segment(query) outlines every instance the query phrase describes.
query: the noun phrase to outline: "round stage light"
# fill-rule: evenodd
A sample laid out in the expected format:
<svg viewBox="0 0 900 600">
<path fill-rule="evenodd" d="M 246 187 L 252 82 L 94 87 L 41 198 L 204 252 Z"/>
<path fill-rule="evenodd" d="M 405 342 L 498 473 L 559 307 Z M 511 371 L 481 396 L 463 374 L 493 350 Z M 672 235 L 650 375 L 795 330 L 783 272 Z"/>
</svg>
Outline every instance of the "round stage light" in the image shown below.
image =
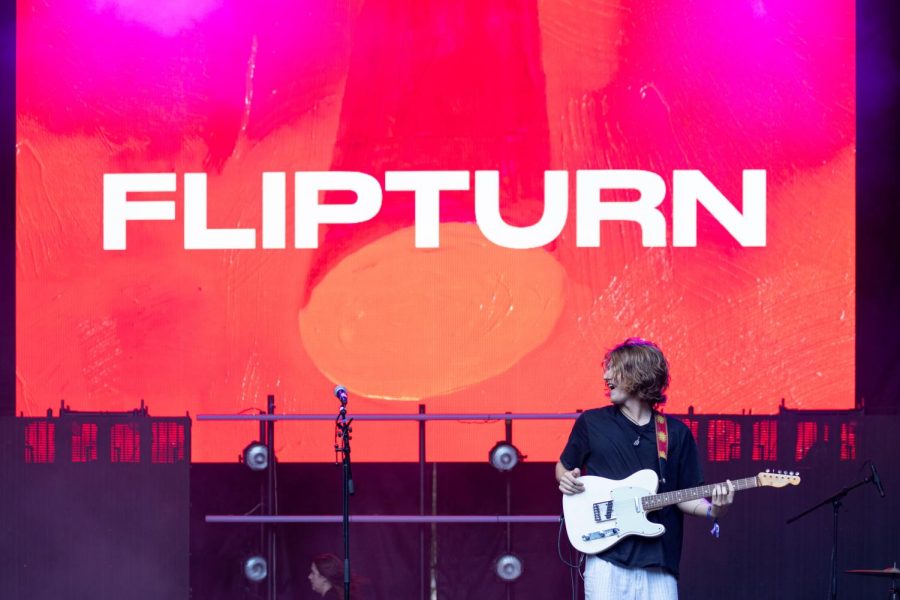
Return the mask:
<svg viewBox="0 0 900 600">
<path fill-rule="evenodd" d="M 251 470 L 260 471 L 267 469 L 269 463 L 268 448 L 260 442 L 254 441 L 243 450 L 243 461 Z"/>
<path fill-rule="evenodd" d="M 516 447 L 506 442 L 498 442 L 489 453 L 489 460 L 490 464 L 500 471 L 509 471 L 514 468 L 523 457 Z"/>
<path fill-rule="evenodd" d="M 500 579 L 506 582 L 511 582 L 517 580 L 523 573 L 523 565 L 521 560 L 516 556 L 512 554 L 506 554 L 499 557 L 495 563 L 495 572 Z"/>
<path fill-rule="evenodd" d="M 244 563 L 244 574 L 248 580 L 255 582 L 259 582 L 263 580 L 267 577 L 267 561 L 261 556 L 253 556 L 246 559 Z"/>
</svg>

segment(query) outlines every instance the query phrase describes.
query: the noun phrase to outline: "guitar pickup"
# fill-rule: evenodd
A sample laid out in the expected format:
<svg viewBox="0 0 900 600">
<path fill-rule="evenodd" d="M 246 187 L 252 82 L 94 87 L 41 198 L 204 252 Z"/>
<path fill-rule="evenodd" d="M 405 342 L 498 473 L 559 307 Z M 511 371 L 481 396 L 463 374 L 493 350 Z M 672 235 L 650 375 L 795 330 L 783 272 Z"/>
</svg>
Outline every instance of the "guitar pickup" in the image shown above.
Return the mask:
<svg viewBox="0 0 900 600">
<path fill-rule="evenodd" d="M 590 541 L 619 535 L 619 528 L 612 528 L 606 530 L 600 531 L 596 531 L 586 535 L 581 536 L 582 540 L 586 542 Z"/>
<path fill-rule="evenodd" d="M 605 502 L 595 503 L 593 506 L 593 513 L 595 522 L 598 523 L 612 518 L 613 505 L 613 501 L 607 501 Z"/>
</svg>

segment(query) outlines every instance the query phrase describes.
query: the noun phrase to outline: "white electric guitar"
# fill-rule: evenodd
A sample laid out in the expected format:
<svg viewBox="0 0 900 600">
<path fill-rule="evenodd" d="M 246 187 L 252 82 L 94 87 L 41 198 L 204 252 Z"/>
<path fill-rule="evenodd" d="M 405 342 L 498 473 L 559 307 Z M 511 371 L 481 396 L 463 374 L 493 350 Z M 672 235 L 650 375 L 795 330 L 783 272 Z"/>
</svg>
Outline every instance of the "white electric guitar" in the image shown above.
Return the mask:
<svg viewBox="0 0 900 600">
<path fill-rule="evenodd" d="M 594 476 L 583 476 L 577 479 L 586 486 L 584 492 L 572 495 L 563 495 L 563 510 L 568 537 L 573 547 L 586 554 L 596 554 L 606 550 L 625 537 L 632 535 L 655 537 L 662 535 L 665 530 L 663 525 L 649 521 L 646 516 L 649 512 L 682 502 L 711 496 L 716 484 L 702 486 L 657 494 L 658 476 L 653 470 L 643 469 L 622 480 L 615 480 Z M 800 484 L 798 473 L 774 472 L 765 471 L 753 477 L 732 481 L 736 491 L 766 486 L 771 487 L 781 487 Z"/>
</svg>

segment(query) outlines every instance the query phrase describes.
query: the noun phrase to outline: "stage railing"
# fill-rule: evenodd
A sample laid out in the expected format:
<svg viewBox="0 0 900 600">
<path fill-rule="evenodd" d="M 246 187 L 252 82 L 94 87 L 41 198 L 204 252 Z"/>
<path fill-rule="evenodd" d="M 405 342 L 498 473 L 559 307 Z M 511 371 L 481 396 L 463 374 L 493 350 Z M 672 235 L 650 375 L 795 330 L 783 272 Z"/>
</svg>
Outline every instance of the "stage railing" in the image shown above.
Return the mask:
<svg viewBox="0 0 900 600">
<path fill-rule="evenodd" d="M 457 413 L 427 414 L 424 405 L 419 405 L 417 414 L 357 414 L 352 417 L 357 421 L 413 421 L 419 423 L 418 433 L 419 449 L 419 515 L 350 515 L 350 523 L 396 523 L 419 524 L 420 597 L 424 600 L 430 597 L 430 583 L 426 538 L 426 526 L 437 524 L 505 524 L 507 529 L 507 545 L 511 544 L 511 526 L 515 523 L 560 523 L 560 515 L 426 515 L 425 425 L 427 421 L 506 421 L 507 442 L 511 444 L 512 424 L 513 420 L 572 420 L 579 416 L 581 412 L 567 413 Z M 249 524 L 263 525 L 297 523 L 342 523 L 342 515 L 274 515 L 205 515 L 206 523 Z M 256 421 L 261 422 L 296 421 L 336 421 L 335 415 L 319 414 L 269 414 L 247 415 L 221 414 L 204 414 L 196 416 L 198 421 Z M 507 508 L 509 504 L 510 487 L 507 479 Z"/>
<path fill-rule="evenodd" d="M 351 522 L 362 523 L 420 523 L 424 524 L 439 523 L 550 523 L 559 521 L 559 515 L 425 515 L 425 435 L 424 426 L 427 421 L 506 421 L 510 423 L 515 420 L 569 420 L 577 418 L 582 412 L 564 413 L 453 413 L 425 414 L 424 405 L 419 405 L 419 414 L 357 414 L 352 418 L 356 421 L 415 421 L 420 423 L 419 433 L 420 493 L 420 515 L 351 515 Z M 283 523 L 336 523 L 341 521 L 341 515 L 274 515 L 270 516 L 226 515 L 205 515 L 206 523 L 250 524 Z M 336 416 L 325 414 L 260 414 L 256 415 L 214 414 L 203 414 L 196 416 L 199 421 L 334 421 Z"/>
<path fill-rule="evenodd" d="M 420 515 L 361 515 L 351 516 L 351 522 L 365 523 L 543 523 L 559 521 L 559 515 L 431 516 L 425 514 L 425 435 L 424 426 L 426 421 L 505 421 L 509 424 L 515 420 L 569 420 L 577 418 L 582 412 L 566 413 L 453 413 L 425 414 L 424 405 L 419 405 L 419 414 L 357 414 L 352 418 L 357 421 L 416 421 L 420 423 L 419 433 L 420 493 Z M 340 522 L 341 515 L 298 515 L 288 516 L 206 515 L 206 523 L 252 523 L 256 524 L 275 523 L 323 523 Z M 196 416 L 199 421 L 335 421 L 335 415 L 319 414 L 260 414 L 256 415 L 214 414 L 203 414 Z"/>
<path fill-rule="evenodd" d="M 528 523 L 556 523 L 560 521 L 560 515 L 350 515 L 350 521 L 356 523 L 449 524 L 479 524 Z M 275 515 L 271 516 L 223 515 L 206 515 L 206 523 L 250 523 L 254 524 L 273 523 L 281 524 L 300 523 L 341 523 L 342 515 Z"/>
<path fill-rule="evenodd" d="M 429 414 L 421 412 L 417 414 L 354 414 L 353 419 L 359 421 L 477 421 L 532 420 L 559 420 L 576 418 L 582 413 L 485 413 Z M 250 415 L 209 414 L 196 416 L 198 421 L 335 421 L 335 415 L 316 414 Z"/>
</svg>

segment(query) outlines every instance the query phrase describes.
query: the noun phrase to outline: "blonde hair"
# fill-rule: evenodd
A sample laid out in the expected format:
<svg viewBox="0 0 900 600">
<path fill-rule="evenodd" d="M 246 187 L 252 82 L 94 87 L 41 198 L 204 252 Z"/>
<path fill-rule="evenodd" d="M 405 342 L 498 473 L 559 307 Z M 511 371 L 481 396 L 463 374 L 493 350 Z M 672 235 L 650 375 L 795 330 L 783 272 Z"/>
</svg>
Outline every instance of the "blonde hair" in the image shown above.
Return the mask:
<svg viewBox="0 0 900 600">
<path fill-rule="evenodd" d="M 664 403 L 667 398 L 665 392 L 670 382 L 668 364 L 660 348 L 652 342 L 638 338 L 628 338 L 622 343 L 609 350 L 604 357 L 604 367 L 615 375 L 618 387 L 622 387 L 628 394 L 638 399 L 648 402 L 651 406 Z"/>
</svg>

